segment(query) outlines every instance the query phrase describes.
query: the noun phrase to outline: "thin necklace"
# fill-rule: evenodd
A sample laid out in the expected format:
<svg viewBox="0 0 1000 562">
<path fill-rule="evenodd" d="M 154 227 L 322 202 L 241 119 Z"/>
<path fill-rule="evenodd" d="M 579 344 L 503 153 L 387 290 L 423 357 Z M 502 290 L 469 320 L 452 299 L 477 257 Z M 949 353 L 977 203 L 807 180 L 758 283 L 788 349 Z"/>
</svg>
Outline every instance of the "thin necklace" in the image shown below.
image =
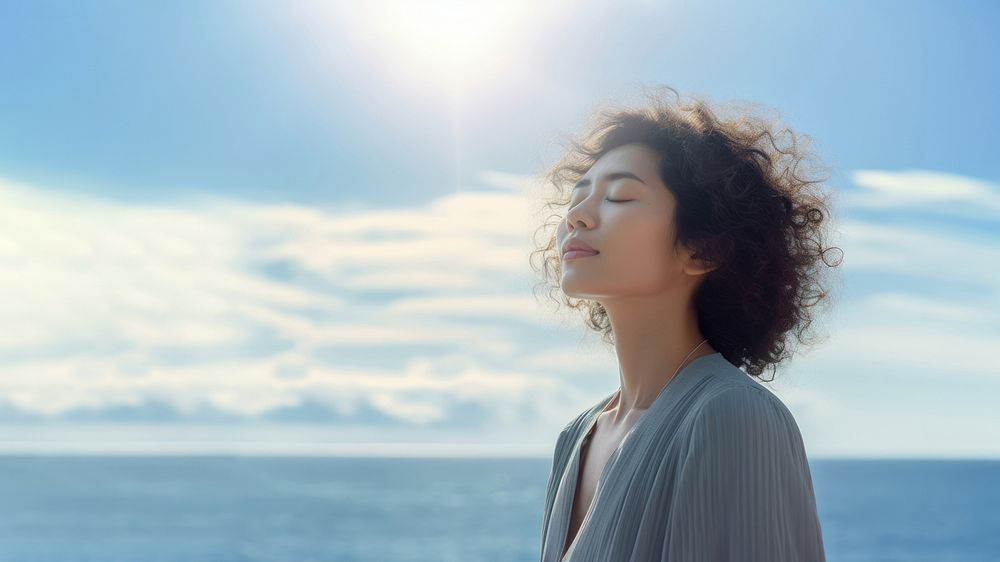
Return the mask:
<svg viewBox="0 0 1000 562">
<path fill-rule="evenodd" d="M 568 556 L 573 551 L 589 520 L 600 488 L 600 484 L 611 460 L 609 457 L 599 478 L 597 483 L 587 511 L 569 546 L 560 559 L 561 562 L 566 562 Z M 587 443 L 591 437 L 591 433 L 596 425 L 596 416 L 591 424 L 576 453 L 578 458 L 577 462 L 580 462 L 579 458 L 581 454 L 583 445 Z M 667 384 L 670 383 L 680 370 L 686 360 L 692 354 L 703 344 L 708 340 L 704 339 L 684 358 Z M 620 452 L 625 441 L 633 432 L 639 420 L 637 420 L 622 439 L 612 456 L 616 455 Z M 576 479 L 576 485 L 578 485 L 580 474 L 579 463 L 578 465 Z M 643 412 L 640 418 L 645 416 L 646 412 Z M 618 392 L 620 399 L 620 388 Z M 575 491 L 574 498 L 573 503 L 575 503 Z M 572 512 L 569 517 L 572 518 Z"/>
<path fill-rule="evenodd" d="M 675 372 L 668 381 L 667 384 L 668 384 L 673 380 L 684 365 L 686 360 L 703 344 L 707 342 L 707 339 L 703 339 L 699 344 L 692 349 L 682 361 L 675 371 Z M 619 389 L 618 394 L 619 400 L 621 395 L 621 389 Z"/>
</svg>

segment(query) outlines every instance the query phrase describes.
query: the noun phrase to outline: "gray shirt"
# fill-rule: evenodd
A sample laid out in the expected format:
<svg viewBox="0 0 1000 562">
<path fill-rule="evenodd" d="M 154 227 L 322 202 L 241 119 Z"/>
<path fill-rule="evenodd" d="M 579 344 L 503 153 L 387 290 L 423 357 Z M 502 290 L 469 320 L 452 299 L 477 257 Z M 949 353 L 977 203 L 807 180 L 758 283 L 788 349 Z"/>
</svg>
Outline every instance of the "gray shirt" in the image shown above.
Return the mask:
<svg viewBox="0 0 1000 562">
<path fill-rule="evenodd" d="M 664 388 L 636 422 L 606 464 L 598 482 L 590 513 L 584 520 L 564 560 L 575 562 L 826 562 L 809 466 L 799 430 L 791 413 L 779 398 L 717 352 L 691 360 Z M 546 492 L 541 537 L 541 562 L 558 562 L 567 537 L 580 464 L 580 447 L 606 405 L 615 397 L 617 390 L 569 422 L 558 436 Z"/>
</svg>

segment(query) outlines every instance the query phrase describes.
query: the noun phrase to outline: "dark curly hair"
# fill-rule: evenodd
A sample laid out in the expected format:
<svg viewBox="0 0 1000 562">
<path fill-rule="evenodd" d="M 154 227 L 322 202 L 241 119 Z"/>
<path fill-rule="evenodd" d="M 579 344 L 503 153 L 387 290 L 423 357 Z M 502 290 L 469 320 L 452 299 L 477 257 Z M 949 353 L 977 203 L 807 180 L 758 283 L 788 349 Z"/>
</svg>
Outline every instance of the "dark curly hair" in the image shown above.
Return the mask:
<svg viewBox="0 0 1000 562">
<path fill-rule="evenodd" d="M 662 179 L 675 198 L 676 243 L 699 249 L 696 256 L 717 266 L 705 274 L 693 297 L 701 333 L 727 360 L 758 379 L 769 365 L 774 373 L 778 364 L 791 355 L 786 349 L 791 331 L 802 344 L 817 306 L 830 296 L 823 283 L 823 266 L 834 267 L 841 263 L 827 263 L 826 253 L 840 248 L 823 246 L 831 196 L 816 189 L 829 178 L 812 179 L 799 175 L 804 162 L 820 167 L 793 132 L 786 128 L 776 132 L 771 120 L 754 114 L 753 107 L 738 109 L 734 117 L 725 118 L 701 99 L 683 102 L 675 88 L 661 86 L 675 97 L 672 105 L 655 91 L 645 90 L 648 103 L 641 107 L 598 107 L 583 138 L 568 138 L 562 158 L 540 173 L 545 208 L 552 212 L 534 234 L 535 247 L 528 259 L 534 271 L 544 274 L 534 290 L 547 285 L 550 300 L 587 313 L 586 326 L 602 333 L 604 342 L 613 345 L 614 336 L 607 312 L 599 302 L 566 296 L 556 297 L 561 276 L 556 230 L 570 201 L 573 185 L 607 152 L 622 145 L 638 143 L 653 149 L 659 156 L 658 167 Z M 790 134 L 790 146 L 778 146 L 782 133 Z"/>
</svg>

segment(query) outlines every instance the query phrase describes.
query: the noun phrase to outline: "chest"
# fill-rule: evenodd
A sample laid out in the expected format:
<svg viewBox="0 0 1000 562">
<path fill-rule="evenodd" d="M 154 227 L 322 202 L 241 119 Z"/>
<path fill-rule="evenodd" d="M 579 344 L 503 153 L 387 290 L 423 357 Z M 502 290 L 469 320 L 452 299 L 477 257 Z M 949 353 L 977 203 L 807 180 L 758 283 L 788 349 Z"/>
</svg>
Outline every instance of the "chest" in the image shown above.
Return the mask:
<svg viewBox="0 0 1000 562">
<path fill-rule="evenodd" d="M 579 476 L 577 480 L 577 487 L 575 492 L 572 513 L 572 519 L 578 523 L 582 520 L 592 502 L 599 479 L 613 451 L 617 447 L 617 443 L 611 442 L 608 438 L 598 439 L 587 437 L 582 446 L 580 454 Z"/>
<path fill-rule="evenodd" d="M 576 482 L 570 514 L 570 521 L 564 547 L 568 548 L 572 543 L 586 520 L 595 496 L 600 478 L 610 458 L 621 443 L 628 428 L 617 431 L 603 430 L 598 426 L 595 431 L 594 427 L 583 439 L 579 453 L 580 457 Z"/>
<path fill-rule="evenodd" d="M 682 439 L 676 439 L 677 426 L 672 422 L 658 426 L 655 435 L 639 440 L 636 436 L 629 436 L 625 458 L 614 459 L 615 455 L 629 431 L 629 427 L 619 428 L 595 424 L 582 439 L 577 454 L 577 462 L 566 471 L 564 478 L 574 483 L 565 489 L 573 495 L 567 507 L 561 555 L 553 560 L 564 560 L 570 551 L 574 550 L 582 535 L 592 533 L 587 529 L 593 526 L 595 497 L 600 494 L 605 511 L 625 498 L 624 489 L 641 487 L 630 495 L 632 503 L 620 508 L 626 511 L 642 510 L 650 516 L 631 520 L 635 523 L 650 521 L 657 525 L 662 521 L 674 489 L 673 480 L 683 454 Z M 621 522 L 610 522 L 606 512 L 597 516 L 599 525 L 615 524 L 615 532 L 640 535 L 641 530 L 637 527 L 622 526 Z M 656 473 L 655 479 L 647 476 L 632 480 L 632 466 L 645 466 Z M 612 461 L 624 471 L 609 473 L 605 482 L 600 480 Z"/>
</svg>

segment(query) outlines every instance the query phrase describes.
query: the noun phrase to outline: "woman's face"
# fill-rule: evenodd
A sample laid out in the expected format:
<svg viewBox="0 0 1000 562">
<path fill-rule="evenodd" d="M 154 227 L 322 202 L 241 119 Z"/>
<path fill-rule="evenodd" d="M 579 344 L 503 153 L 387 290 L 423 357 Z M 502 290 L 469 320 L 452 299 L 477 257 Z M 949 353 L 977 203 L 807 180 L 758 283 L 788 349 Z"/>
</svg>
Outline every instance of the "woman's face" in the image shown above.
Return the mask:
<svg viewBox="0 0 1000 562">
<path fill-rule="evenodd" d="M 678 290 L 685 265 L 672 249 L 674 233 L 673 215 L 675 199 L 659 176 L 656 153 L 644 144 L 630 144 L 613 149 L 600 158 L 583 177 L 574 189 L 565 219 L 558 225 L 557 236 L 561 259 L 561 288 L 568 296 L 605 302 L 620 297 L 657 295 Z M 582 241 L 596 250 L 598 254 L 582 257 L 575 257 L 562 254 L 566 241 Z"/>
</svg>

